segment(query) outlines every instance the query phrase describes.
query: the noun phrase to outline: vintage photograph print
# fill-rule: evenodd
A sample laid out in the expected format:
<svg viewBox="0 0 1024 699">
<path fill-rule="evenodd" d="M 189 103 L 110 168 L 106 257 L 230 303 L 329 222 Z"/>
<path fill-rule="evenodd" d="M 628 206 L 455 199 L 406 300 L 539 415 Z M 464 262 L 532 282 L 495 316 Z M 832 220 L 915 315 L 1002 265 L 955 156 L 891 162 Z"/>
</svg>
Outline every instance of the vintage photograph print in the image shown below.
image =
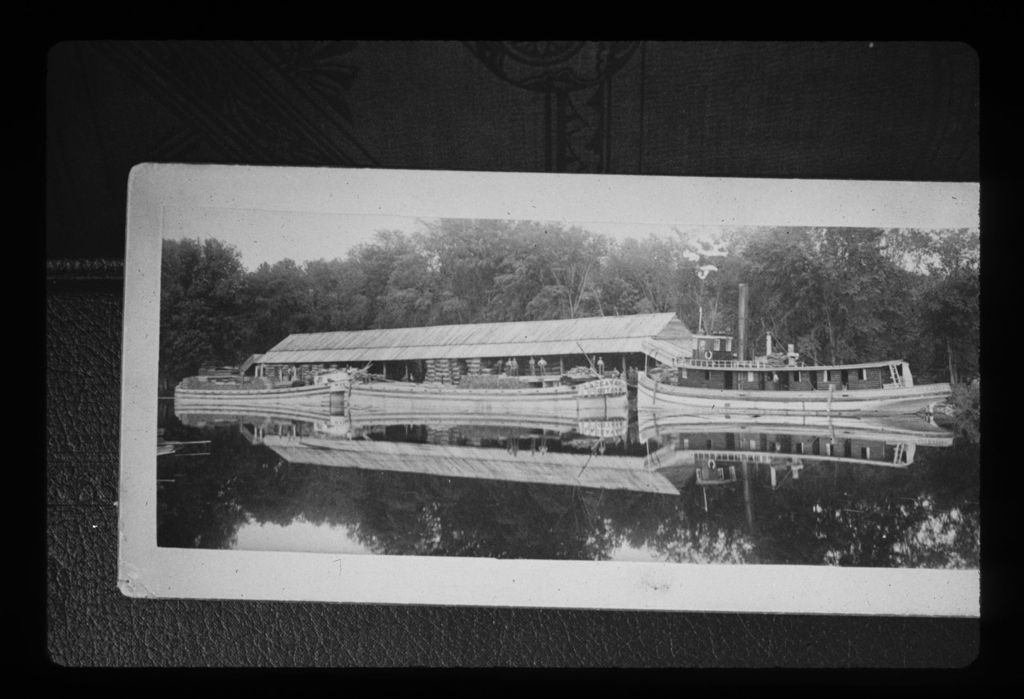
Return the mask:
<svg viewBox="0 0 1024 699">
<path fill-rule="evenodd" d="M 124 369 L 120 586 L 127 595 L 564 607 L 977 616 L 980 567 L 979 187 L 971 184 L 807 181 L 144 165 L 133 170 L 129 191 Z"/>
</svg>

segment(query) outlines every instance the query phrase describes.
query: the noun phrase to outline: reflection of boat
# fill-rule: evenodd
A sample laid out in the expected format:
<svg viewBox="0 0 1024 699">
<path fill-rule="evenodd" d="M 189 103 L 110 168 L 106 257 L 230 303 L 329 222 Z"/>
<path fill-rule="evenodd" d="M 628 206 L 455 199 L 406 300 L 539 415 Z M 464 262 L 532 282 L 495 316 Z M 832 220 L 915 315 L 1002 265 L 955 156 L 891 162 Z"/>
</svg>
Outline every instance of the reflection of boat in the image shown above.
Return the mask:
<svg viewBox="0 0 1024 699">
<path fill-rule="evenodd" d="M 196 404 L 188 399 L 174 402 L 174 414 L 185 426 L 202 427 L 208 424 L 234 424 L 239 422 L 256 423 L 275 420 L 285 422 L 295 421 L 306 422 L 316 422 L 338 417 L 321 408 L 307 409 L 302 405 L 291 406 L 274 404 L 237 406 L 229 403 L 221 404 Z"/>
<path fill-rule="evenodd" d="M 230 412 L 226 411 L 199 413 L 176 411 L 176 416 L 183 425 L 195 428 L 224 427 L 237 427 L 245 439 L 252 444 L 260 444 L 266 434 L 296 436 L 315 433 L 314 425 L 329 425 L 340 418 L 324 415 L 314 417 L 304 413 L 290 414 L 279 410 L 273 413 L 251 412 L 244 414 Z M 345 430 L 349 429 L 345 421 Z"/>
<path fill-rule="evenodd" d="M 585 438 L 585 446 L 593 446 L 595 439 L 622 440 L 629 423 L 626 418 L 613 418 L 606 420 L 578 420 L 570 416 L 544 415 L 480 414 L 448 404 L 450 412 L 444 413 L 429 410 L 395 413 L 362 410 L 348 415 L 331 415 L 321 412 L 281 409 L 248 409 L 243 412 L 227 408 L 215 409 L 207 408 L 202 412 L 192 412 L 187 405 L 183 408 L 176 406 L 175 415 L 184 425 L 201 428 L 211 426 L 239 426 L 246 440 L 259 445 L 265 435 L 288 436 L 316 436 L 337 439 L 354 439 L 370 434 L 381 434 L 392 428 L 407 428 L 417 426 L 435 432 L 450 431 L 451 437 L 472 442 L 538 438 L 549 439 L 579 435 Z"/>
<path fill-rule="evenodd" d="M 832 419 L 805 417 L 799 419 L 783 416 L 757 420 L 719 419 L 691 416 L 663 420 L 642 412 L 641 438 L 662 445 L 648 456 L 648 463 L 651 468 L 689 471 L 739 464 L 763 464 L 801 468 L 807 461 L 883 466 L 903 468 L 913 463 L 917 446 L 947 447 L 952 445 L 953 435 L 927 421 L 906 418 L 888 419 Z"/>
<path fill-rule="evenodd" d="M 266 436 L 262 443 L 290 463 L 414 473 L 447 477 L 495 480 L 677 495 L 678 491 L 664 476 L 648 468 L 642 457 L 592 455 L 546 451 L 535 451 L 412 443 L 356 440 L 352 441 Z"/>
<path fill-rule="evenodd" d="M 952 445 L 953 436 L 930 422 L 910 417 L 860 418 L 825 418 L 813 416 L 774 416 L 758 418 L 725 418 L 703 415 L 673 415 L 666 419 L 649 411 L 640 411 L 641 435 L 652 449 L 646 458 L 647 467 L 664 475 L 681 489 L 691 482 L 701 489 L 706 512 L 709 507 L 709 493 L 723 488 L 728 491 L 741 484 L 748 527 L 754 527 L 752 487 L 755 481 L 764 480 L 772 491 L 799 479 L 807 466 L 815 473 L 826 464 L 844 469 L 859 466 L 905 469 L 914 462 L 917 446 L 947 447 Z"/>
<path fill-rule="evenodd" d="M 199 446 L 206 446 L 210 444 L 212 440 L 171 441 L 165 440 L 161 437 L 158 437 L 156 450 L 157 456 L 163 456 L 175 454 L 182 456 L 202 456 L 209 455 L 210 452 L 198 452 L 191 448 Z"/>
<path fill-rule="evenodd" d="M 732 416 L 685 414 L 663 414 L 656 411 L 640 410 L 637 415 L 641 441 L 658 440 L 683 432 L 700 433 L 746 432 L 783 433 L 793 435 L 825 435 L 832 437 L 898 440 L 910 442 L 920 446 L 947 447 L 952 445 L 953 435 L 930 421 L 914 416 L 833 417 L 809 415 Z"/>
<path fill-rule="evenodd" d="M 379 426 L 390 425 L 429 425 L 433 427 L 476 427 L 484 429 L 493 428 L 508 431 L 524 432 L 532 430 L 559 433 L 575 430 L 578 422 L 574 416 L 554 414 L 542 410 L 532 414 L 490 413 L 474 411 L 473 405 L 449 401 L 437 405 L 437 409 L 430 409 L 432 402 L 425 401 L 420 404 L 401 406 L 383 403 L 372 407 L 364 406 L 349 413 L 348 420 L 353 433 Z M 401 410 L 392 411 L 387 408 L 405 408 Z"/>
<path fill-rule="evenodd" d="M 576 432 L 584 436 L 595 437 L 605 439 L 620 439 L 625 437 L 629 427 L 629 422 L 627 418 L 615 418 L 604 420 L 581 420 L 576 427 Z"/>
</svg>

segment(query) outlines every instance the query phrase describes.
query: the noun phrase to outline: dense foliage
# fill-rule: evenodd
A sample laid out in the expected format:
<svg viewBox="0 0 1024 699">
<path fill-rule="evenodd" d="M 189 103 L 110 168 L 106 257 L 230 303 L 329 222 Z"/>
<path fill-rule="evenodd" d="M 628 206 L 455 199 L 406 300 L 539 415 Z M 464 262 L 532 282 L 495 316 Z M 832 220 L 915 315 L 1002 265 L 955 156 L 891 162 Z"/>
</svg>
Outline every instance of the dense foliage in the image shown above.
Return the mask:
<svg viewBox="0 0 1024 699">
<path fill-rule="evenodd" d="M 706 330 L 735 333 L 738 283 L 749 283 L 749 350 L 761 354 L 766 331 L 782 344 L 792 343 L 808 360 L 829 363 L 901 358 L 909 361 L 918 379 L 968 381 L 978 375 L 979 236 L 977 232 L 862 229 L 763 228 L 727 231 L 714 241 L 653 237 L 615 241 L 577 227 L 518 221 L 448 219 L 426 224 L 417 234 L 381 230 L 374 242 L 356 247 L 345 258 L 298 263 L 287 259 L 246 271 L 237 250 L 214 239 L 164 241 L 161 331 L 161 367 L 164 378 L 173 381 L 195 373 L 200 365 L 235 365 L 253 353 L 265 351 L 291 333 L 475 322 L 544 319 L 673 311 L 694 331 L 703 306 Z M 707 263 L 718 268 L 701 281 L 695 271 Z"/>
</svg>

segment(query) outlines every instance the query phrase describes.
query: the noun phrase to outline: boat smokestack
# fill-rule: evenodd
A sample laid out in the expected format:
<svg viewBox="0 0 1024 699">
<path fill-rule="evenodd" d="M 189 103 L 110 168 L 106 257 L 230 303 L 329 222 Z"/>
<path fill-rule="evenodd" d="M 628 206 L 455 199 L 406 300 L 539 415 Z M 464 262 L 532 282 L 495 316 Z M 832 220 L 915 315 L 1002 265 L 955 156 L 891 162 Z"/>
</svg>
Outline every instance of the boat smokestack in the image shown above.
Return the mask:
<svg viewBox="0 0 1024 699">
<path fill-rule="evenodd" d="M 742 361 L 746 360 L 746 354 L 747 332 L 746 328 L 747 320 L 747 305 L 748 285 L 742 282 L 739 286 L 738 317 L 738 359 Z"/>
</svg>

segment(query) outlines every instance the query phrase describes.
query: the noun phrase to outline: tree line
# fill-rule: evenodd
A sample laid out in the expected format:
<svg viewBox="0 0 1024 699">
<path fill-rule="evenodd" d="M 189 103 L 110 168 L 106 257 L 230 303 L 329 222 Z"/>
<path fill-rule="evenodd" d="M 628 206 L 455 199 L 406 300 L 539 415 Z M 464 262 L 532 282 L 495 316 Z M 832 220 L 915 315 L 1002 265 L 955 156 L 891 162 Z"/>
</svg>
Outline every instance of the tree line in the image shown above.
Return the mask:
<svg viewBox="0 0 1024 699">
<path fill-rule="evenodd" d="M 664 312 L 673 312 L 695 332 L 701 307 L 706 331 L 736 334 L 738 284 L 748 283 L 748 355 L 764 353 L 763 335 L 769 331 L 780 344 L 793 344 L 807 362 L 834 363 L 904 358 L 920 381 L 969 381 L 979 375 L 979 234 L 971 230 L 926 231 L 907 229 L 758 228 L 726 230 L 710 241 L 685 236 L 616 240 L 575 226 L 526 221 L 447 219 L 425 223 L 421 232 L 379 231 L 372 242 L 356 246 L 343 258 L 300 263 L 287 259 L 246 271 L 239 250 L 214 238 L 163 241 L 160 356 L 162 379 L 173 383 L 207 365 L 236 365 L 253 353 L 265 351 L 291 333 Z M 701 278 L 696 271 L 707 264 L 716 267 Z"/>
</svg>

